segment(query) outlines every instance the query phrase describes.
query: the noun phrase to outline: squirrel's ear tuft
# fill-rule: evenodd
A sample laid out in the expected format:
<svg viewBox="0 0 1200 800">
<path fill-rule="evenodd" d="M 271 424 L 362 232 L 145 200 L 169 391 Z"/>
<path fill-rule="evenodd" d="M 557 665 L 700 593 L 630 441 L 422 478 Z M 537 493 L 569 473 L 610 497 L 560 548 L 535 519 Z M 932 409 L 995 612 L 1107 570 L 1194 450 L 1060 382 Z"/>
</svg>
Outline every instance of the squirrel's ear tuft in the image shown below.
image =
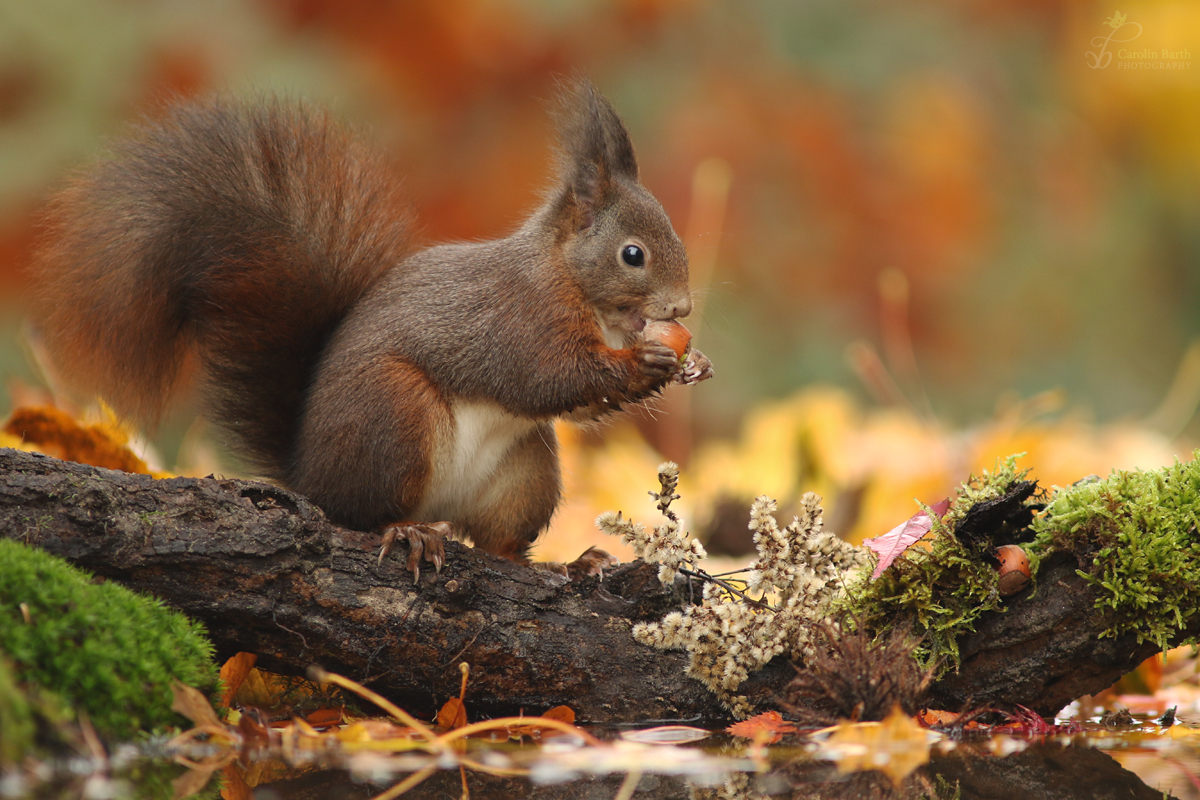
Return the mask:
<svg viewBox="0 0 1200 800">
<path fill-rule="evenodd" d="M 560 93 L 557 115 L 559 142 L 559 177 L 572 193 L 581 218 L 580 228 L 589 227 L 594 219 L 594 209 L 604 201 L 616 178 L 638 181 L 638 167 L 629 133 L 611 105 L 588 80 L 582 79 L 570 84 L 564 84 Z"/>
</svg>

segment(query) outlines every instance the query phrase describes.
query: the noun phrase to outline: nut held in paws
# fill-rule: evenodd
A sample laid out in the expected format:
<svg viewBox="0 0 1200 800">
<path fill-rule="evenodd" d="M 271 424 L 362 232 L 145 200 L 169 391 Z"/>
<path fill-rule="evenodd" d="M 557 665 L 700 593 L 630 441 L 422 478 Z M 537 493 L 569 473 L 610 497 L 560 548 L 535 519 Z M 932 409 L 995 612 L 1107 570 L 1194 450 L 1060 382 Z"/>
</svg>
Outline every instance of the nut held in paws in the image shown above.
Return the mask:
<svg viewBox="0 0 1200 800">
<path fill-rule="evenodd" d="M 643 334 L 646 340 L 659 342 L 671 348 L 681 360 L 690 348 L 691 333 L 684 325 L 674 320 L 656 320 L 646 323 Z"/>
</svg>

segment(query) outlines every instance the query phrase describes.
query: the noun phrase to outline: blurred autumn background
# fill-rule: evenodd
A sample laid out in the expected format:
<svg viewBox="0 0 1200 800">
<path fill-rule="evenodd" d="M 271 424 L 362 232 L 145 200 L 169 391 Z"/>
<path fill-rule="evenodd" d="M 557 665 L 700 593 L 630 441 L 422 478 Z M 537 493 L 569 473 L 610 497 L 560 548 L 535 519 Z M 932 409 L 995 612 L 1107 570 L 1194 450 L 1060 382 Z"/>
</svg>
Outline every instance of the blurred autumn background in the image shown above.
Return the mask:
<svg viewBox="0 0 1200 800">
<path fill-rule="evenodd" d="M 557 76 L 586 73 L 608 94 L 632 130 L 647 186 L 662 200 L 687 244 L 701 305 L 689 326 L 716 366 L 716 379 L 689 390 L 673 389 L 657 409 L 594 431 L 564 433 L 569 500 L 540 550 L 545 557 L 572 557 L 592 540 L 594 513 L 616 507 L 650 522 L 654 466 L 665 456 L 682 462 L 689 527 L 738 549 L 752 496 L 769 492 L 786 508 L 806 489 L 824 495 L 829 524 L 851 539 L 880 534 L 966 477 L 1015 451 L 1047 486 L 1118 468 L 1155 466 L 1189 456 L 1200 437 L 1200 349 L 1191 346 L 1200 332 L 1200 6 L 1190 0 L 1124 0 L 1119 11 L 1141 29 L 1137 47 L 1187 52 L 1182 69 L 1130 69 L 1116 57 L 1103 69 L 1088 65 L 1117 8 L 1081 0 L 930 0 L 901 4 L 872 0 L 207 0 L 0 0 L 0 374 L 7 382 L 0 410 L 48 398 L 21 332 L 39 209 L 64 176 L 101 152 L 104 141 L 171 94 L 272 91 L 320 100 L 400 156 L 427 240 L 500 236 L 515 226 L 549 182 L 551 130 L 545 107 Z M 181 416 L 144 452 L 162 468 L 182 472 L 237 471 Z"/>
</svg>

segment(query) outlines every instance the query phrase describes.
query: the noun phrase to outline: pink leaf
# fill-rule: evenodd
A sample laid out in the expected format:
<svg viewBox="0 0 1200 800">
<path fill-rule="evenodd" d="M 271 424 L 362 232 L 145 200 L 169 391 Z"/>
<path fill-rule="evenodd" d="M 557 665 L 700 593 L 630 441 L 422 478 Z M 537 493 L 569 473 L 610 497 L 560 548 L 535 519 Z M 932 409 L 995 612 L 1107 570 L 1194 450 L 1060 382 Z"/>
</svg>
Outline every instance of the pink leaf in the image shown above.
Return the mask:
<svg viewBox="0 0 1200 800">
<path fill-rule="evenodd" d="M 877 579 L 889 565 L 910 546 L 929 532 L 932 526 L 932 518 L 922 510 L 882 536 L 866 539 L 862 543 L 873 550 L 879 557 L 879 561 L 872 575 L 872 579 Z M 940 518 L 948 509 L 950 501 L 946 499 L 931 506 L 931 510 Z"/>
</svg>

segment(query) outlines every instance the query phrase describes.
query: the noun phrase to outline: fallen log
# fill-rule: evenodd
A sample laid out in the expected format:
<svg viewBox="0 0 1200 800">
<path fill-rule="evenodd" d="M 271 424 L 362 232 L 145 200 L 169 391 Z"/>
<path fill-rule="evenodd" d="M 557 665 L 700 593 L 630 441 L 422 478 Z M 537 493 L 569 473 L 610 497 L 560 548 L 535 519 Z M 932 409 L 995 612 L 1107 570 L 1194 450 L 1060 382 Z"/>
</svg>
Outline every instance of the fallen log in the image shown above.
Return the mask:
<svg viewBox="0 0 1200 800">
<path fill-rule="evenodd" d="M 404 550 L 377 564 L 379 536 L 336 527 L 305 498 L 266 483 L 238 480 L 176 478 L 164 480 L 81 465 L 9 449 L 0 449 L 0 533 L 58 555 L 98 576 L 153 595 L 204 623 L 222 658 L 243 650 L 258 654 L 260 666 L 279 673 L 303 675 L 312 663 L 362 682 L 412 710 L 428 713 L 460 690 L 460 662 L 470 663 L 469 705 L 480 716 L 541 712 L 564 703 L 586 721 L 681 719 L 700 722 L 724 719 L 725 713 L 704 687 L 684 676 L 685 654 L 660 652 L 636 643 L 629 632 L 634 622 L 658 618 L 683 601 L 657 583 L 656 570 L 636 561 L 599 580 L 574 581 L 450 542 L 441 574 L 423 568 L 417 585 L 404 565 Z"/>
<path fill-rule="evenodd" d="M 671 720 L 710 725 L 729 716 L 703 685 L 685 676 L 687 654 L 643 647 L 629 634 L 635 622 L 658 619 L 688 601 L 683 578 L 670 591 L 658 583 L 655 568 L 639 562 L 624 565 L 603 578 L 573 581 L 451 542 L 441 574 L 423 568 L 418 584 L 404 566 L 403 552 L 377 564 L 378 536 L 333 526 L 315 506 L 298 495 L 265 483 L 211 478 L 157 480 L 0 448 L 0 535 L 38 546 L 100 576 L 156 596 L 206 625 L 221 657 L 244 651 L 257 653 L 262 667 L 285 674 L 303 674 L 312 663 L 362 682 L 408 708 L 427 714 L 459 691 L 461 661 L 471 664 L 469 706 L 478 716 L 541 712 L 560 703 L 571 706 L 582 721 L 598 722 Z M 1095 597 L 1068 557 L 1044 565 L 1037 593 L 1012 598 L 1004 612 L 985 613 L 973 634 L 960 641 L 961 668 L 933 685 L 932 700 L 942 707 L 1021 704 L 1048 715 L 1081 694 L 1098 692 L 1155 651 L 1152 643 L 1137 644 L 1135 634 L 1100 639 L 1107 624 L 1094 609 Z M 790 665 L 778 658 L 739 689 L 753 702 L 771 704 L 794 673 Z"/>
</svg>

